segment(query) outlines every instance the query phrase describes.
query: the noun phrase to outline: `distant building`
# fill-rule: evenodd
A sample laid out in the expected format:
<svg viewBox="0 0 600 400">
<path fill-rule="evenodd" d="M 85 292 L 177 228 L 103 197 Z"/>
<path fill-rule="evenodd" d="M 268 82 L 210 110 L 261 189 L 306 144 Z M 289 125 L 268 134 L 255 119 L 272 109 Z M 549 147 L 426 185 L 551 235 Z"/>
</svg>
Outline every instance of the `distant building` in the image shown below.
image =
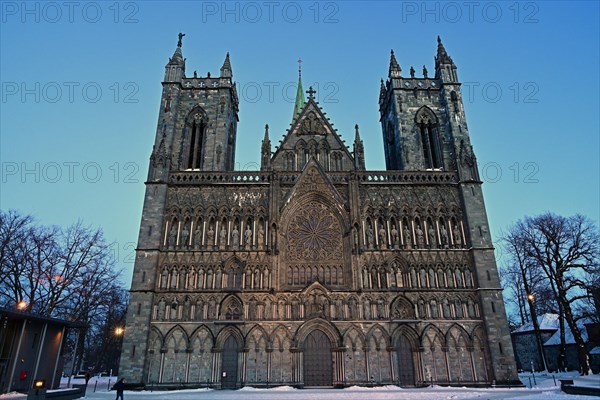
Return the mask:
<svg viewBox="0 0 600 400">
<path fill-rule="evenodd" d="M 544 369 L 540 353 L 537 345 L 533 323 L 529 322 L 511 333 L 518 369 L 526 371 L 540 371 Z M 548 371 L 556 371 L 558 367 L 560 350 L 560 334 L 558 314 L 548 313 L 538 317 L 539 330 Z M 582 336 L 590 352 L 590 363 L 593 370 L 597 373 L 600 366 L 600 324 L 581 321 L 577 323 L 581 330 Z M 565 321 L 566 370 L 579 370 L 579 364 L 577 348 L 571 331 Z"/>
<path fill-rule="evenodd" d="M 41 379 L 45 380 L 47 388 L 58 388 L 60 381 L 63 361 L 61 357 L 66 336 L 67 329 L 75 327 L 75 324 L 60 319 L 43 317 L 21 312 L 0 308 L 0 394 L 15 391 L 27 391 L 32 385 L 34 380 Z"/>
</svg>

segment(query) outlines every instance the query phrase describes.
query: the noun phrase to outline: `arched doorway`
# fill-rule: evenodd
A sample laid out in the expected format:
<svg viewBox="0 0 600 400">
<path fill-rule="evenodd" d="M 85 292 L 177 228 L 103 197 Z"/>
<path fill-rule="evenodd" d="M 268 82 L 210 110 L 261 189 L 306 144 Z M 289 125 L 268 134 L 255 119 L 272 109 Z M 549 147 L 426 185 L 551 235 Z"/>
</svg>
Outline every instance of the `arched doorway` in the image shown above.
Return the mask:
<svg viewBox="0 0 600 400">
<path fill-rule="evenodd" d="M 224 389 L 235 389 L 237 385 L 238 357 L 239 346 L 237 341 L 233 336 L 229 336 L 224 345 L 222 355 L 221 387 Z"/>
<path fill-rule="evenodd" d="M 304 383 L 305 387 L 323 386 L 333 386 L 333 371 L 331 345 L 329 338 L 320 330 L 315 330 L 306 337 L 304 344 L 304 363 L 303 367 L 304 371 Z"/>
<path fill-rule="evenodd" d="M 399 374 L 400 386 L 404 387 L 411 386 L 415 386 L 415 379 L 413 359 L 413 354 L 409 340 L 403 335 L 400 335 L 398 343 L 397 353 L 399 368 Z"/>
</svg>

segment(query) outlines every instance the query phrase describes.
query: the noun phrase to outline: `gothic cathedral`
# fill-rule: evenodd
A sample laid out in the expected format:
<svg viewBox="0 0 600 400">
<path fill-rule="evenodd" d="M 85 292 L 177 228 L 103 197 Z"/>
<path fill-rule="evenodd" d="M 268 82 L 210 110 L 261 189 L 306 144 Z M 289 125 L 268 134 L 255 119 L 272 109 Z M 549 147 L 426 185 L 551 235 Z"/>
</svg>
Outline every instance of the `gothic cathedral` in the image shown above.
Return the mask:
<svg viewBox="0 0 600 400">
<path fill-rule="evenodd" d="M 405 77 L 392 51 L 387 80 L 381 82 L 379 105 L 386 165 L 386 171 L 366 171 L 363 143 L 356 125 L 352 150 L 346 146 L 315 99 L 312 87 L 304 94 L 300 77 L 292 123 L 281 144 L 273 150 L 266 125 L 261 151 L 261 171 L 234 171 L 239 102 L 228 54 L 218 76 L 186 76 L 180 36 L 177 48 L 166 66 L 155 144 L 151 155 L 120 368 L 128 382 L 158 386 L 234 388 L 244 386 L 332 387 L 393 384 L 410 387 L 432 384 L 479 385 L 518 383 L 518 379 L 477 166 L 466 121 L 456 66 L 438 37 L 434 76 L 428 76 L 425 66 L 421 78 L 411 66 L 410 76 Z"/>
</svg>

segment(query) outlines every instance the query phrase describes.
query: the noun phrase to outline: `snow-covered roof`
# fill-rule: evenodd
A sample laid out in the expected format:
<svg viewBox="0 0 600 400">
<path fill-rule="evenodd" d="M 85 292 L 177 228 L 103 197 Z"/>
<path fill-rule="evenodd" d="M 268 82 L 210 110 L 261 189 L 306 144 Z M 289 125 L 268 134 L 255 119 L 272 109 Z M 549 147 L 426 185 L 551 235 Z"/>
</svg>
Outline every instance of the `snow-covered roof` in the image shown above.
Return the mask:
<svg viewBox="0 0 600 400">
<path fill-rule="evenodd" d="M 577 325 L 580 329 L 582 338 L 584 342 L 588 342 L 588 334 L 586 328 L 584 324 L 591 322 L 585 319 L 577 321 Z M 559 345 L 561 344 L 560 337 L 560 332 L 558 329 L 544 344 L 544 346 Z M 575 344 L 574 336 L 565 320 L 565 342 L 568 346 L 568 344 Z"/>
<path fill-rule="evenodd" d="M 558 314 L 547 313 L 537 317 L 538 323 L 540 331 L 549 330 L 559 330 L 559 325 Z M 513 333 L 519 333 L 534 332 L 533 322 L 531 320 L 530 322 L 513 331 Z"/>
</svg>

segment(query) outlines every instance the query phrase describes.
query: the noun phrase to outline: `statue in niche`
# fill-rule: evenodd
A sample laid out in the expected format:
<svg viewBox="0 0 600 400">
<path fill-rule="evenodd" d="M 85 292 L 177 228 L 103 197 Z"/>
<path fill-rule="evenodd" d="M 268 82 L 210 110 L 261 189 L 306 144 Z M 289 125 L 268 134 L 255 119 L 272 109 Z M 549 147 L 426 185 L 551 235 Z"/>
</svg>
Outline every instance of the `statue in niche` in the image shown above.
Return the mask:
<svg viewBox="0 0 600 400">
<path fill-rule="evenodd" d="M 168 274 L 166 269 L 163 269 L 161 276 L 160 288 L 165 289 L 167 288 Z"/>
<path fill-rule="evenodd" d="M 355 225 L 353 228 L 353 235 L 354 245 L 354 249 L 358 249 L 359 247 L 359 237 L 358 230 Z"/>
<path fill-rule="evenodd" d="M 451 316 L 449 303 L 448 299 L 444 299 L 442 305 L 443 314 L 444 318 L 450 318 Z"/>
<path fill-rule="evenodd" d="M 261 223 L 259 226 L 258 232 L 257 243 L 258 249 L 262 250 L 264 247 L 264 230 Z"/>
<path fill-rule="evenodd" d="M 372 249 L 374 244 L 374 233 L 373 229 L 371 225 L 370 224 L 367 230 L 367 247 L 370 249 Z"/>
<path fill-rule="evenodd" d="M 459 158 L 461 165 L 465 166 L 465 180 L 479 180 L 476 163 L 476 158 L 472 150 L 472 147 L 469 149 L 462 139 L 461 141 L 459 153 Z"/>
<path fill-rule="evenodd" d="M 386 231 L 382 224 L 378 232 L 379 241 L 379 245 L 381 249 L 385 249 L 386 247 Z"/>
<path fill-rule="evenodd" d="M 420 226 L 421 225 L 417 225 L 416 235 L 417 243 L 417 247 L 419 248 L 423 248 L 424 246 L 424 233 Z"/>
<path fill-rule="evenodd" d="M 183 307 L 183 311 L 182 320 L 188 320 L 190 319 L 190 315 L 191 303 L 189 299 L 189 297 L 186 297 Z"/>
<path fill-rule="evenodd" d="M 187 229 L 186 224 L 184 224 L 184 226 L 181 232 L 181 237 L 180 246 L 183 247 L 187 247 L 189 242 L 189 236 L 190 232 Z"/>
<path fill-rule="evenodd" d="M 404 239 L 407 250 L 412 248 L 412 242 L 410 232 L 408 226 L 405 226 L 403 230 Z"/>
<path fill-rule="evenodd" d="M 441 238 L 441 244 L 443 248 L 447 248 L 448 246 L 448 233 L 445 227 L 443 224 L 440 230 Z"/>
<path fill-rule="evenodd" d="M 274 224 L 270 232 L 271 242 L 271 249 L 276 250 L 277 248 L 277 236 L 276 227 Z"/>
<path fill-rule="evenodd" d="M 200 224 L 197 224 L 196 228 L 194 231 L 194 238 L 195 248 L 199 248 L 200 244 L 201 246 L 202 238 L 202 229 Z"/>
<path fill-rule="evenodd" d="M 165 319 L 165 315 L 166 303 L 164 299 L 161 299 L 158 304 L 158 311 L 157 320 L 162 321 Z"/>
<path fill-rule="evenodd" d="M 232 249 L 234 250 L 238 250 L 239 245 L 239 241 L 240 235 L 239 231 L 237 228 L 237 226 L 234 226 L 234 227 L 231 234 L 232 242 Z"/>
<path fill-rule="evenodd" d="M 247 224 L 246 231 L 245 229 L 244 235 L 245 250 L 249 250 L 251 249 L 252 241 L 252 229 L 250 228 L 250 224 Z"/>
<path fill-rule="evenodd" d="M 433 226 L 431 224 L 428 229 L 429 243 L 432 249 L 436 249 L 437 247 L 437 241 L 435 235 L 435 230 Z"/>
<path fill-rule="evenodd" d="M 392 227 L 391 233 L 393 246 L 396 250 L 398 248 L 399 240 L 399 233 L 397 229 L 396 228 L 395 223 Z"/>
<path fill-rule="evenodd" d="M 209 225 L 209 229 L 207 233 L 208 238 L 207 239 L 208 248 L 211 250 L 214 245 L 214 239 L 215 233 L 212 225 Z"/>
<path fill-rule="evenodd" d="M 460 230 L 458 229 L 458 225 L 455 225 L 453 230 L 453 234 L 455 245 L 458 248 L 462 247 L 462 240 Z"/>
<path fill-rule="evenodd" d="M 225 248 L 227 241 L 227 232 L 225 226 L 225 224 L 222 224 L 221 229 L 219 233 L 219 247 L 221 250 L 225 249 Z"/>
<path fill-rule="evenodd" d="M 176 243 L 177 235 L 177 230 L 176 230 L 174 225 L 173 225 L 170 230 L 168 236 L 168 246 L 171 248 L 175 247 Z"/>
</svg>

